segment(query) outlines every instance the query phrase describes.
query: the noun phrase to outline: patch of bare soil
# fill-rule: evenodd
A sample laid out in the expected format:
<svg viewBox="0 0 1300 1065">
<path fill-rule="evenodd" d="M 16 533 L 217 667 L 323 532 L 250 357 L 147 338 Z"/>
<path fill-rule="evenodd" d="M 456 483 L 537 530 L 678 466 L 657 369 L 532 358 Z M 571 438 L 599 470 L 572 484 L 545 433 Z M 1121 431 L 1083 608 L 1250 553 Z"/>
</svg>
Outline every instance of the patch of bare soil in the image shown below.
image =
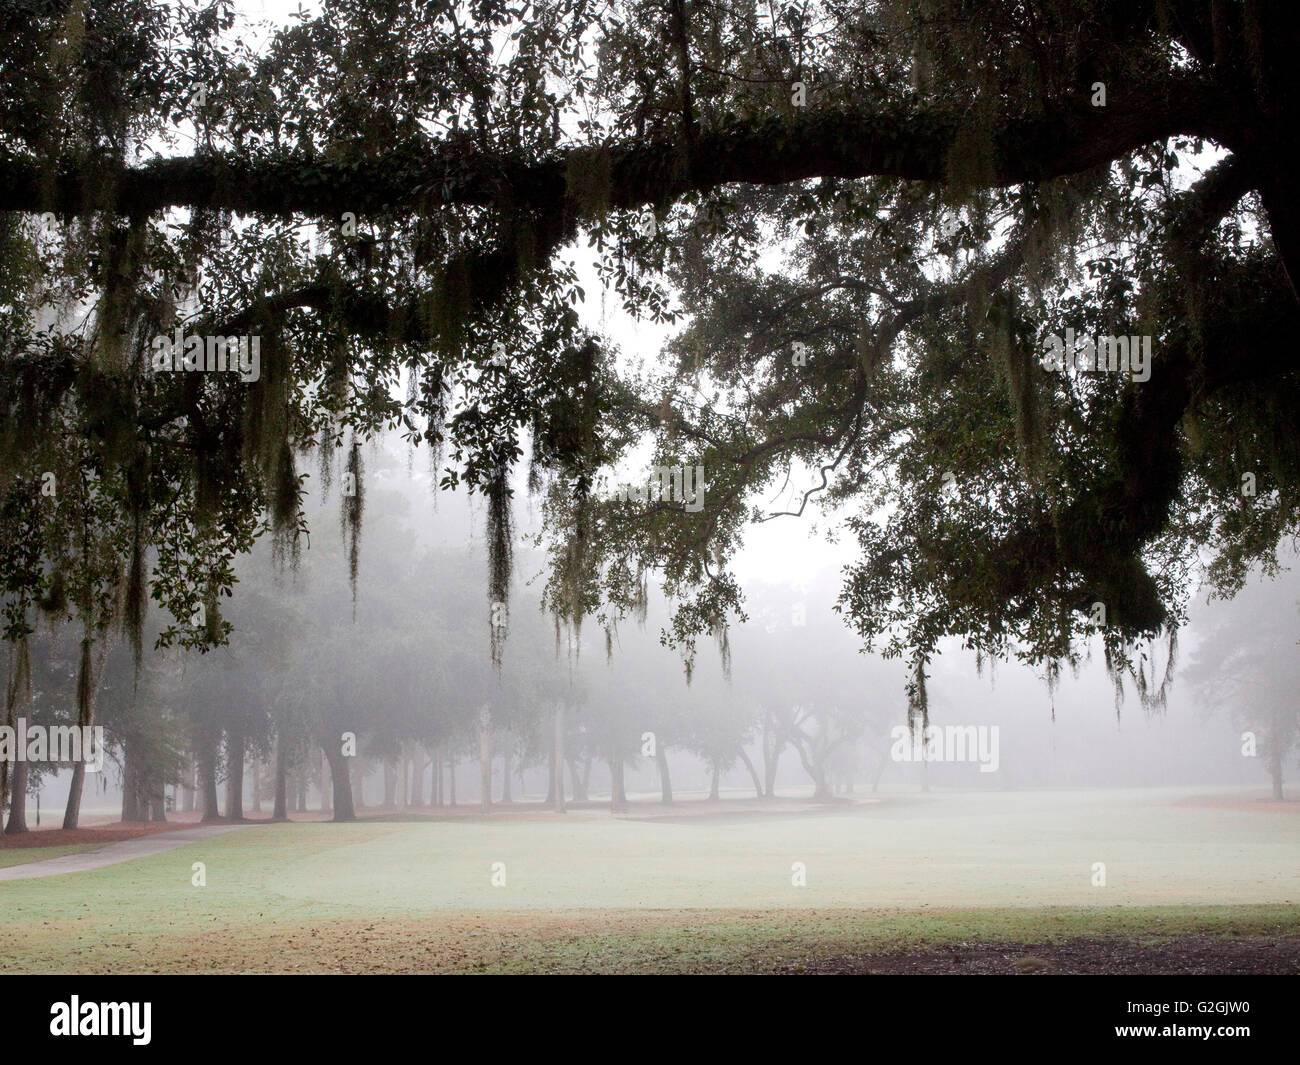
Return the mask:
<svg viewBox="0 0 1300 1065">
<path fill-rule="evenodd" d="M 1194 933 L 1154 942 L 1138 942 L 1122 937 L 1098 937 L 1053 944 L 978 944 L 886 954 L 865 954 L 812 959 L 773 970 L 776 974 L 986 974 L 1027 975 L 1080 974 L 1183 975 L 1300 975 L 1300 935 L 1274 938 L 1233 938 Z"/>
<path fill-rule="evenodd" d="M 179 822 L 157 823 L 118 823 L 80 828 L 72 830 L 54 829 L 40 829 L 14 835 L 0 835 L 0 849 L 38 848 L 85 844 L 110 844 L 149 835 L 191 827 L 193 823 Z"/>
</svg>

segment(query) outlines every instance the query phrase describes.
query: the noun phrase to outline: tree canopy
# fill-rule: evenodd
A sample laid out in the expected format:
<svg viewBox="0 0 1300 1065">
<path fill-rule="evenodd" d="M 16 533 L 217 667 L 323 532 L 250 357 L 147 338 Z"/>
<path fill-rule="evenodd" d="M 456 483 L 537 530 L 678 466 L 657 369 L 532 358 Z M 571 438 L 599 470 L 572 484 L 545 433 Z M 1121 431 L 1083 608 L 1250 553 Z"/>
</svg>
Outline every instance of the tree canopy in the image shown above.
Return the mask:
<svg viewBox="0 0 1300 1065">
<path fill-rule="evenodd" d="M 364 507 L 360 442 L 387 428 L 431 449 L 441 485 L 484 493 L 491 549 L 487 607 L 510 597 L 512 471 L 527 458 L 530 490 L 544 498 L 552 563 L 546 601 L 559 624 L 615 623 L 643 605 L 652 575 L 680 606 L 665 636 L 692 658 L 696 639 L 743 615 L 742 589 L 727 567 L 766 490 L 813 476 L 789 509 L 837 507 L 860 545 L 839 605 L 865 643 L 911 662 L 913 709 L 925 714 L 925 662 L 947 636 L 990 656 L 1021 655 L 1054 675 L 1100 632 L 1110 667 L 1156 699 L 1162 683 L 1133 644 L 1176 631 L 1190 588 L 1204 575 L 1229 592 L 1297 526 L 1297 383 L 1287 346 L 1296 324 L 1300 239 L 1285 149 L 1297 110 L 1297 13 L 1287 5 L 1190 0 L 895 0 L 756 4 L 686 0 L 431 3 L 333 0 L 259 36 L 224 2 L 1 0 L 0 25 L 9 44 L 0 71 L 0 559 L 6 638 L 22 641 L 38 608 L 85 625 L 85 673 L 95 635 L 121 624 L 137 640 L 148 594 L 176 618 L 161 640 L 203 648 L 226 637 L 219 601 L 233 590 L 232 558 L 268 531 L 291 559 L 303 538 L 302 485 L 311 456 L 340 493 L 355 580 Z M 682 325 L 662 358 L 634 366 L 577 311 L 586 294 L 569 252 L 585 245 L 629 313 Z M 611 499 L 601 483 L 649 440 L 655 466 L 704 468 L 704 506 Z M 1076 335 L 1146 344 L 1149 375 L 1045 366 L 1049 338 Z M 246 338 L 230 349 L 260 355 L 256 374 L 157 368 L 176 337 Z M 485 608 L 484 636 L 502 650 Z"/>
</svg>

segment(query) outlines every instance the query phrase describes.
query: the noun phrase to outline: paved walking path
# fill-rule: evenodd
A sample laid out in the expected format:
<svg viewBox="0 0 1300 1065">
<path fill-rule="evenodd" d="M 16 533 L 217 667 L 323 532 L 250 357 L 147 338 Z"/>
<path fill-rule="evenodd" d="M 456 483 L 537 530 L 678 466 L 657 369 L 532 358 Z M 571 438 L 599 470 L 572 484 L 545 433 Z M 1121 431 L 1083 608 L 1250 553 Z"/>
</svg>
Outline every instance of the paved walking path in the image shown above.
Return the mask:
<svg viewBox="0 0 1300 1065">
<path fill-rule="evenodd" d="M 254 827 L 247 824 L 202 826 L 143 836 L 106 845 L 98 850 L 75 853 L 0 869 L 0 882 L 47 877 L 96 869 L 165 852 L 187 844 L 204 840 L 233 830 Z"/>
</svg>

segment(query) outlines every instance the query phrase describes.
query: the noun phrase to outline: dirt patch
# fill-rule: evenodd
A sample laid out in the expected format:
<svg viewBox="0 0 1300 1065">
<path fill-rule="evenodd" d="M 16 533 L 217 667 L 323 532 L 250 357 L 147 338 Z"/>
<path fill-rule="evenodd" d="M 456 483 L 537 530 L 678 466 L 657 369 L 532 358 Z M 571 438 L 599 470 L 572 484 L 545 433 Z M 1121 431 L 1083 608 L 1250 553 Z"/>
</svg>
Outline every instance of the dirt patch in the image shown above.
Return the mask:
<svg viewBox="0 0 1300 1065">
<path fill-rule="evenodd" d="M 457 973 L 508 970 L 519 972 L 825 975 L 842 974 L 1134 974 L 1239 975 L 1300 973 L 1300 936 L 1198 932 L 1161 936 L 1113 934 L 1071 937 L 1051 943 L 972 941 L 950 945 L 845 954 L 842 945 L 809 941 L 819 925 L 816 915 L 798 915 L 772 929 L 770 912 L 684 910 L 633 912 L 448 912 L 435 918 L 374 917 L 269 922 L 251 936 L 246 922 L 212 919 L 211 926 L 188 935 L 143 941 L 137 936 L 94 935 L 92 952 L 73 962 L 74 971 L 98 971 L 111 966 L 115 971 L 241 973 Z M 753 924 L 767 925 L 741 940 L 727 934 Z M 60 938 L 76 940 L 80 930 L 69 927 Z"/>
<path fill-rule="evenodd" d="M 772 970 L 778 974 L 980 974 L 1029 975 L 1076 974 L 1183 975 L 1293 975 L 1300 973 L 1300 935 L 1274 938 L 1231 938 L 1195 933 L 1154 942 L 1137 942 L 1121 937 L 1099 937 L 1052 944 L 977 944 L 885 954 L 866 954 L 813 959 Z"/>
<path fill-rule="evenodd" d="M 137 838 L 143 836 L 192 827 L 192 823 L 177 822 L 171 823 L 125 823 L 120 822 L 109 825 L 80 828 L 74 830 L 52 829 L 41 829 L 15 835 L 0 835 L 0 849 L 38 848 L 87 844 L 108 844 Z"/>
</svg>

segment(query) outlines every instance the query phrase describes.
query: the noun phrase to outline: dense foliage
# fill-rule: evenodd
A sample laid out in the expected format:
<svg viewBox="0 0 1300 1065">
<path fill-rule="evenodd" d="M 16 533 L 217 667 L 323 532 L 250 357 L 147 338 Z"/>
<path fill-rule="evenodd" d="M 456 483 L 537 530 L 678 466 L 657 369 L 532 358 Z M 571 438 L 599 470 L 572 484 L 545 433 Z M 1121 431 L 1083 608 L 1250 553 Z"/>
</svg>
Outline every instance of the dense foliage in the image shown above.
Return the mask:
<svg viewBox="0 0 1300 1065">
<path fill-rule="evenodd" d="M 863 551 L 845 580 L 841 609 L 869 646 L 909 657 L 914 707 L 924 714 L 925 664 L 942 638 L 957 635 L 986 655 L 1020 654 L 1054 672 L 1100 631 L 1110 666 L 1155 699 L 1162 684 L 1133 642 L 1176 630 L 1189 588 L 1206 572 L 1226 591 L 1297 527 L 1297 384 L 1286 346 L 1296 324 L 1297 218 L 1284 154 L 1297 109 L 1296 14 L 1286 5 L 1178 0 L 892 0 L 774 5 L 685 0 L 430 3 L 332 0 L 259 41 L 224 2 L 2 0 L 0 81 L 0 567 L 7 639 L 22 642 L 38 609 L 84 626 L 83 691 L 93 691 L 94 647 L 117 624 L 138 639 L 148 593 L 174 617 L 161 642 L 204 648 L 228 635 L 219 602 L 233 590 L 232 558 L 268 529 L 290 558 L 300 547 L 307 456 L 337 482 L 355 580 L 364 500 L 359 442 L 388 427 L 431 447 L 443 486 L 466 484 L 486 495 L 491 560 L 487 607 L 508 599 L 511 568 L 510 472 L 530 448 L 531 488 L 545 497 L 554 564 L 546 601 L 560 623 L 615 622 L 644 603 L 651 574 L 681 606 L 666 636 L 691 658 L 698 634 L 725 635 L 743 600 L 727 565 L 764 489 L 817 470 L 793 503 L 842 506 Z M 684 324 L 665 360 L 632 368 L 578 317 L 583 294 L 567 248 L 586 242 L 628 311 Z M 614 501 L 598 488 L 624 454 L 652 439 L 655 465 L 704 467 L 705 506 Z M 1150 338 L 1150 377 L 1044 369 L 1045 342 L 1065 332 Z M 258 374 L 151 372 L 157 342 L 182 335 L 259 338 Z"/>
</svg>

